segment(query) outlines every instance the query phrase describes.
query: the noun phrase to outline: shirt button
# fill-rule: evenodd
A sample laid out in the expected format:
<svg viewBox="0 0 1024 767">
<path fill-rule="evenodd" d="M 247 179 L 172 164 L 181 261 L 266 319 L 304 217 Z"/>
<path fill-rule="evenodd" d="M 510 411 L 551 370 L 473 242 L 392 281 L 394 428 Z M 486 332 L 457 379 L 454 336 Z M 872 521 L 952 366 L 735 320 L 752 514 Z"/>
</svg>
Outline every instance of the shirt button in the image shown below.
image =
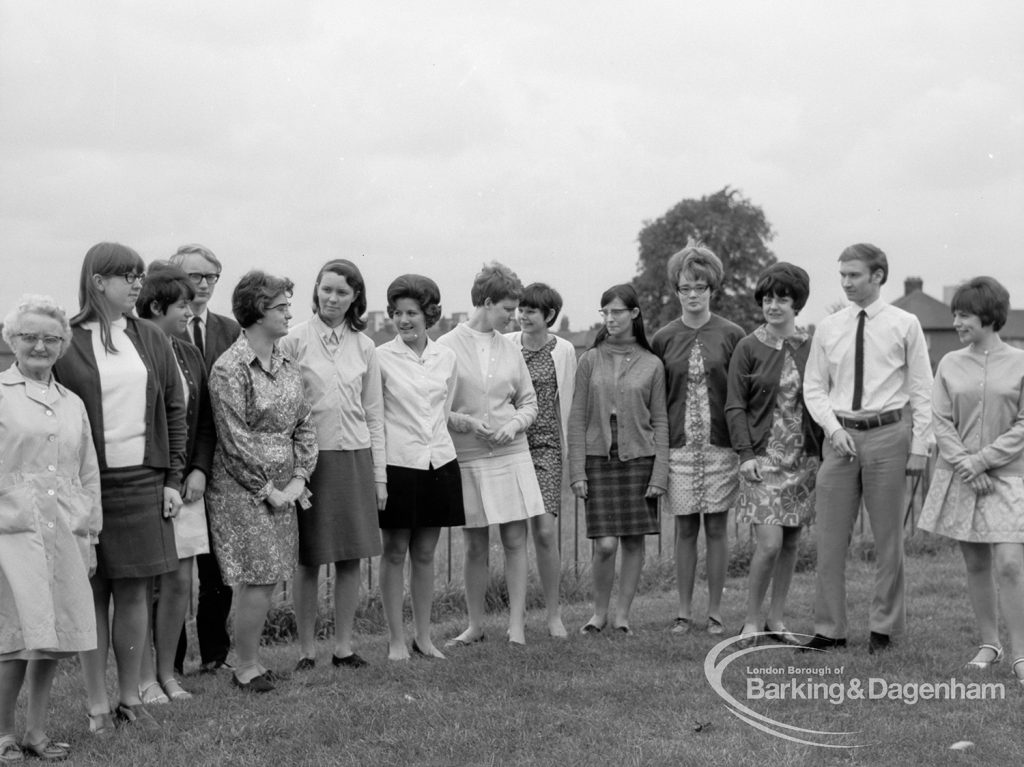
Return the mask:
<svg viewBox="0 0 1024 767">
<path fill-rule="evenodd" d="M 51 529 L 54 527 L 54 523 L 53 522 L 49 522 L 47 525 L 47 527 Z"/>
<path fill-rule="evenodd" d="M 51 489 L 47 491 L 47 493 L 48 495 L 53 496 L 55 493 L 56 492 L 52 489 Z"/>
<path fill-rule="evenodd" d="M 53 415 L 53 411 L 48 409 L 44 412 L 47 416 L 51 416 Z"/>
<path fill-rule="evenodd" d="M 54 465 L 50 465 L 46 468 L 48 468 L 48 471 L 53 472 L 55 471 L 55 467 Z"/>
<path fill-rule="evenodd" d="M 48 437 L 48 441 L 52 442 L 55 441 L 55 435 L 49 435 Z"/>
</svg>

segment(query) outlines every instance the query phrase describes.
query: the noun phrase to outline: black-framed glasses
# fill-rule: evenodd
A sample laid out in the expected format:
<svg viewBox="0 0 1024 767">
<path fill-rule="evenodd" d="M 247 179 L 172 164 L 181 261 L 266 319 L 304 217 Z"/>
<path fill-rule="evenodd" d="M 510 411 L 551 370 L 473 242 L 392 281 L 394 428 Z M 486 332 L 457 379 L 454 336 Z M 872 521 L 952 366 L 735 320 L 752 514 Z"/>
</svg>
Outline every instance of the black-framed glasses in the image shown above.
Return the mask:
<svg viewBox="0 0 1024 767">
<path fill-rule="evenodd" d="M 291 302 L 284 302 L 267 307 L 267 311 L 275 310 L 280 312 L 285 313 L 289 312 L 291 308 Z"/>
<path fill-rule="evenodd" d="M 57 348 L 61 345 L 64 339 L 59 336 L 34 334 L 30 333 L 18 333 L 14 335 L 22 340 L 26 345 L 32 348 L 36 347 L 41 340 L 45 347 L 50 349 Z"/>
<path fill-rule="evenodd" d="M 210 287 L 218 282 L 221 273 L 210 273 L 190 272 L 186 274 L 194 284 L 199 285 L 204 279 Z"/>
<path fill-rule="evenodd" d="M 145 273 L 127 272 L 120 275 L 124 278 L 125 282 L 130 285 L 134 285 L 137 283 L 141 285 L 145 282 Z"/>
<path fill-rule="evenodd" d="M 676 292 L 680 295 L 692 295 L 701 296 L 706 294 L 710 289 L 710 285 L 704 284 L 684 285 L 686 284 L 676 286 Z"/>
</svg>

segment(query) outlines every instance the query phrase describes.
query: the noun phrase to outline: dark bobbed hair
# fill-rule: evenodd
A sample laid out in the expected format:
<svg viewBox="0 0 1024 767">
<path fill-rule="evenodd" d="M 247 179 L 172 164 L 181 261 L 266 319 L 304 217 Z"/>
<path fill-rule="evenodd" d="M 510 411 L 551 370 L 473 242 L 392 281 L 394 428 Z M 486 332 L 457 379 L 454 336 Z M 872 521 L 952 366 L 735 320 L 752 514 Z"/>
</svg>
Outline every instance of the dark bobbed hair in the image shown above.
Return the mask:
<svg viewBox="0 0 1024 767">
<path fill-rule="evenodd" d="M 977 316 L 983 326 L 992 326 L 993 330 L 998 332 L 1006 323 L 1010 305 L 1009 293 L 1001 283 L 989 276 L 978 276 L 967 281 L 958 286 L 951 300 L 951 311 L 968 313 Z"/>
<path fill-rule="evenodd" d="M 354 298 L 343 319 L 353 331 L 363 331 L 367 326 L 367 322 L 363 316 L 366 312 L 367 306 L 365 283 L 360 271 L 356 265 L 347 259 L 334 259 L 323 265 L 318 273 L 314 287 L 312 307 L 315 314 L 320 312 L 318 293 L 318 288 L 325 273 L 331 273 L 345 278 L 347 283 L 355 293 Z"/>
<path fill-rule="evenodd" d="M 646 336 L 642 313 L 636 291 L 631 284 L 618 284 L 606 290 L 602 295 L 600 301 L 601 308 L 605 307 L 617 298 L 621 300 L 625 307 L 630 310 L 635 309 L 639 310 L 632 322 L 632 332 L 637 343 L 646 350 L 652 351 Z M 608 336 L 607 326 L 603 324 L 595 336 L 593 347 L 596 348 L 606 340 Z"/>
<path fill-rule="evenodd" d="M 98 321 L 103 348 L 109 353 L 118 353 L 111 340 L 110 324 L 105 312 L 102 310 L 105 300 L 92 278 L 95 275 L 107 276 L 122 275 L 132 272 L 144 274 L 145 266 L 143 260 L 135 250 L 119 243 L 101 242 L 91 247 L 85 255 L 80 275 L 79 296 L 80 311 L 69 322 L 73 326 L 92 321 Z"/>
<path fill-rule="evenodd" d="M 244 275 L 234 289 L 232 295 L 232 311 L 235 318 L 244 329 L 250 327 L 263 317 L 272 300 L 282 294 L 291 297 L 294 286 L 293 282 L 288 278 L 272 276 L 260 270 L 251 270 Z"/>
<path fill-rule="evenodd" d="M 440 291 L 436 283 L 431 279 L 422 275 L 414 274 L 404 274 L 395 279 L 389 286 L 387 290 L 387 313 L 390 319 L 395 314 L 397 301 L 404 298 L 413 300 L 418 304 L 425 317 L 425 327 L 429 328 L 436 324 L 440 318 L 442 313 L 440 303 Z"/>
<path fill-rule="evenodd" d="M 563 306 L 563 300 L 561 296 L 555 289 L 544 283 L 534 282 L 524 288 L 519 299 L 520 307 L 529 307 L 540 311 L 545 318 L 546 324 L 549 328 L 553 326 Z M 548 320 L 548 314 L 552 312 L 551 316 Z"/>
<path fill-rule="evenodd" d="M 496 261 L 484 265 L 476 276 L 471 291 L 471 299 L 473 307 L 482 307 L 488 298 L 494 303 L 508 299 L 519 300 L 523 290 L 523 285 L 518 277 L 509 267 Z"/>
<path fill-rule="evenodd" d="M 838 260 L 844 262 L 855 260 L 861 260 L 868 269 L 869 275 L 878 270 L 882 270 L 882 279 L 880 284 L 886 284 L 889 270 L 886 254 L 877 246 L 867 243 L 860 243 L 849 246 L 843 250 Z"/>
<path fill-rule="evenodd" d="M 787 262 L 779 262 L 767 268 L 760 276 L 756 285 L 754 297 L 758 306 L 762 305 L 764 298 L 770 296 L 791 298 L 795 312 L 802 310 L 806 304 L 809 294 L 809 275 L 804 269 Z"/>
<path fill-rule="evenodd" d="M 152 308 L 154 301 L 159 307 L 161 314 L 165 314 L 168 307 L 183 298 L 190 303 L 194 299 L 195 291 L 191 281 L 182 270 L 163 261 L 154 261 L 148 267 L 146 280 L 136 302 L 136 314 L 145 319 L 152 319 L 154 315 Z"/>
</svg>

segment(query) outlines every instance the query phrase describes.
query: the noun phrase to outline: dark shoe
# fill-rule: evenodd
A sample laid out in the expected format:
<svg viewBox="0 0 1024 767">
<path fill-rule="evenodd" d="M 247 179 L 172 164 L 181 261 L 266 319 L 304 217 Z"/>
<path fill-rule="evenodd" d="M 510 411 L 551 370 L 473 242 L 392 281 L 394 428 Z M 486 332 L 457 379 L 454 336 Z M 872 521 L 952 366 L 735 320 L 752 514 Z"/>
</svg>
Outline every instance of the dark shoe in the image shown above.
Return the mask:
<svg viewBox="0 0 1024 767">
<path fill-rule="evenodd" d="M 816 650 L 828 651 L 840 648 L 846 647 L 848 641 L 844 638 L 831 638 L 820 634 L 816 634 L 811 640 L 797 648 L 797 652 L 802 652 Z"/>
<path fill-rule="evenodd" d="M 161 729 L 160 725 L 145 708 L 142 704 L 129 705 L 121 703 L 114 709 L 114 715 L 117 723 L 123 726 L 130 726 L 149 731 L 157 731 Z"/>
<path fill-rule="evenodd" d="M 332 664 L 334 667 L 359 668 L 370 665 L 369 662 L 364 659 L 355 652 L 342 658 L 332 654 Z"/>
<path fill-rule="evenodd" d="M 284 672 L 268 669 L 263 672 L 262 676 L 272 683 L 277 683 L 289 680 L 291 675 L 287 672 Z"/>
<path fill-rule="evenodd" d="M 870 632 L 868 650 L 869 654 L 874 654 L 882 652 L 890 648 L 891 640 L 889 635 L 875 632 Z"/>
<path fill-rule="evenodd" d="M 307 657 L 302 657 L 295 666 L 295 672 L 303 672 L 312 670 L 315 666 L 315 659 Z"/>
<path fill-rule="evenodd" d="M 224 660 L 219 660 L 215 661 L 204 662 L 200 667 L 199 673 L 213 673 L 222 669 L 233 670 L 233 667 Z"/>
<path fill-rule="evenodd" d="M 599 626 L 593 623 L 588 623 L 580 628 L 580 633 L 585 635 L 590 634 L 598 634 L 603 630 L 603 626 Z"/>
<path fill-rule="evenodd" d="M 413 639 L 411 645 L 412 653 L 415 655 L 425 656 L 426 655 L 421 649 L 415 639 Z"/>
<path fill-rule="evenodd" d="M 70 758 L 70 744 L 66 743 L 61 743 L 44 738 L 42 741 L 34 744 L 26 742 L 21 742 L 21 747 L 24 754 L 34 756 L 44 761 L 62 761 Z"/>
<path fill-rule="evenodd" d="M 769 635 L 769 639 L 782 644 L 797 646 L 801 645 L 800 640 L 784 626 L 780 626 L 777 630 L 772 630 L 766 622 L 763 631 Z"/>
<path fill-rule="evenodd" d="M 248 682 L 243 683 L 232 673 L 231 680 L 233 685 L 244 691 L 250 692 L 263 693 L 272 691 L 276 688 L 266 676 L 265 674 L 258 675 Z"/>
<path fill-rule="evenodd" d="M 673 622 L 670 633 L 680 635 L 689 633 L 692 627 L 689 618 L 680 617 L 676 617 Z"/>
</svg>

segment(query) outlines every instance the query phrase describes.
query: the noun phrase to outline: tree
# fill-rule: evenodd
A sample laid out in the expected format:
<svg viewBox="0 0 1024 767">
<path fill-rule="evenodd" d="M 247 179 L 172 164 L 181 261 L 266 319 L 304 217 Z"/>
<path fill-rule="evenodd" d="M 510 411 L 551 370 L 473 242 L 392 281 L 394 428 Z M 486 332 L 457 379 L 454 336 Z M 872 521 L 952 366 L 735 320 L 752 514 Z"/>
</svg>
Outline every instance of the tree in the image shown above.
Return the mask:
<svg viewBox="0 0 1024 767">
<path fill-rule="evenodd" d="M 700 240 L 722 259 L 725 273 L 722 286 L 712 298 L 711 310 L 733 321 L 750 331 L 764 319 L 753 299 L 757 278 L 764 269 L 778 260 L 766 245 L 775 235 L 762 210 L 737 191 L 727 186 L 714 194 L 696 199 L 684 199 L 655 221 L 645 221 L 638 237 L 639 245 L 638 274 L 633 280 L 648 327 L 655 329 L 680 316 L 681 310 L 672 286 L 667 283 L 667 260 L 685 246 L 689 238 Z"/>
</svg>

